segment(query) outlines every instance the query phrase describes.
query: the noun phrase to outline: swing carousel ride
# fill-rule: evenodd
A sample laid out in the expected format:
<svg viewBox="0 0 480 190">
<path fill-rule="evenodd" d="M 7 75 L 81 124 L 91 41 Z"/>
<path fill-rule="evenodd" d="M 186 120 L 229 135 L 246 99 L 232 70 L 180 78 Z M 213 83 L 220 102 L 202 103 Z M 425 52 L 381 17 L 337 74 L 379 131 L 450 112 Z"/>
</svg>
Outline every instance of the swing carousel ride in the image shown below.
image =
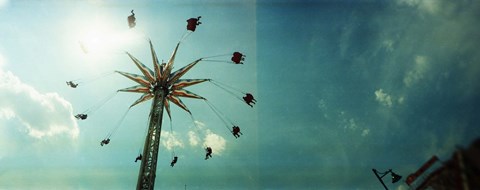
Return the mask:
<svg viewBox="0 0 480 190">
<path fill-rule="evenodd" d="M 109 144 L 112 136 L 121 124 L 131 108 L 143 102 L 150 100 L 152 101 L 149 117 L 149 122 L 143 150 L 135 160 L 135 162 L 141 161 L 137 184 L 137 189 L 153 189 L 155 181 L 158 154 L 162 129 L 163 113 L 165 109 L 171 122 L 172 118 L 170 108 L 172 103 L 188 113 L 195 124 L 193 115 L 186 105 L 182 102 L 181 98 L 190 98 L 204 101 L 217 117 L 219 117 L 229 132 L 236 138 L 241 136 L 240 127 L 231 120 L 209 101 L 205 98 L 186 89 L 188 87 L 206 82 L 211 83 L 252 107 L 256 101 L 252 94 L 243 91 L 231 86 L 212 79 L 184 79 L 182 78 L 188 71 L 201 62 L 221 62 L 238 65 L 244 63 L 245 57 L 242 53 L 238 52 L 200 58 L 173 72 L 174 63 L 177 53 L 181 44 L 189 35 L 195 31 L 200 22 L 201 16 L 188 19 L 185 33 L 177 44 L 167 62 L 160 62 L 155 51 L 153 43 L 149 40 L 150 51 L 153 64 L 153 70 L 148 67 L 130 53 L 126 52 L 128 56 L 142 73 L 142 75 L 119 71 L 115 71 L 87 81 L 91 82 L 101 77 L 107 76 L 114 73 L 117 73 L 137 83 L 137 85 L 131 87 L 120 89 L 112 94 L 101 100 L 98 103 L 75 116 L 79 120 L 84 120 L 96 110 L 97 110 L 111 99 L 119 92 L 128 92 L 142 94 L 139 98 L 130 105 L 117 124 L 105 137 L 100 143 L 101 147 Z M 80 80 L 75 80 L 67 81 L 66 84 L 72 88 L 78 88 L 82 86 L 85 81 Z M 136 21 L 133 9 L 128 19 L 128 26 L 133 29 L 136 25 Z M 211 147 L 205 147 L 206 153 L 205 159 L 210 158 L 213 151 Z M 173 167 L 176 163 L 178 158 L 173 152 L 171 166 Z M 88 52 L 81 43 L 81 48 L 85 53 Z"/>
</svg>

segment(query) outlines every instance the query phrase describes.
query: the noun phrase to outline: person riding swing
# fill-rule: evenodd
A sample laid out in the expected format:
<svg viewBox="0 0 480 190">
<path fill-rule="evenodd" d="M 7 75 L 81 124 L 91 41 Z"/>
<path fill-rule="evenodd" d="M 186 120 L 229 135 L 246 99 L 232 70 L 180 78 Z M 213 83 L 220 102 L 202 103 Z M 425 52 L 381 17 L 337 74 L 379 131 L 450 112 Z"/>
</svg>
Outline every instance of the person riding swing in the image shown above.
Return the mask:
<svg viewBox="0 0 480 190">
<path fill-rule="evenodd" d="M 141 162 L 142 158 L 142 154 L 138 154 L 140 155 L 136 157 L 135 162 L 139 161 L 140 160 Z"/>
<path fill-rule="evenodd" d="M 72 82 L 74 81 L 67 81 L 66 84 L 71 87 L 74 88 L 75 88 L 79 85 Z"/>
<path fill-rule="evenodd" d="M 243 64 L 244 59 L 245 55 L 241 54 L 243 53 L 238 52 L 234 52 L 231 59 L 235 64 Z"/>
<path fill-rule="evenodd" d="M 178 161 L 178 157 L 176 156 L 175 156 L 172 161 L 171 163 L 171 167 L 173 167 L 176 163 Z"/>
<path fill-rule="evenodd" d="M 110 140 L 109 138 L 102 140 L 100 144 L 101 146 L 109 144 Z"/>
<path fill-rule="evenodd" d="M 206 150 L 206 155 L 205 160 L 207 160 L 207 159 L 212 157 L 211 153 L 212 155 L 212 151 L 211 147 L 208 147 L 204 150 Z"/>
<path fill-rule="evenodd" d="M 256 99 L 254 98 L 252 94 L 248 93 L 245 94 L 247 95 L 243 97 L 243 99 L 249 106 L 253 107 L 253 105 L 251 105 L 251 103 L 254 104 L 256 103 Z"/>
<path fill-rule="evenodd" d="M 232 133 L 236 139 L 237 138 L 240 137 L 240 134 L 243 135 L 240 131 L 240 128 L 237 126 L 233 126 L 232 129 Z"/>
<path fill-rule="evenodd" d="M 87 119 L 87 116 L 89 115 L 85 114 L 79 114 L 75 115 L 75 118 L 81 120 L 79 119 L 83 120 Z"/>
<path fill-rule="evenodd" d="M 136 25 L 136 20 L 134 12 L 133 11 L 135 10 L 131 10 L 132 15 L 131 13 L 130 17 L 129 15 L 127 19 L 128 21 L 129 28 L 134 28 Z"/>
<path fill-rule="evenodd" d="M 199 23 L 199 21 L 201 17 L 201 16 L 196 17 L 198 18 L 191 18 L 187 20 L 187 30 L 189 30 L 193 32 L 196 30 L 196 26 L 202 24 L 200 21 Z"/>
</svg>

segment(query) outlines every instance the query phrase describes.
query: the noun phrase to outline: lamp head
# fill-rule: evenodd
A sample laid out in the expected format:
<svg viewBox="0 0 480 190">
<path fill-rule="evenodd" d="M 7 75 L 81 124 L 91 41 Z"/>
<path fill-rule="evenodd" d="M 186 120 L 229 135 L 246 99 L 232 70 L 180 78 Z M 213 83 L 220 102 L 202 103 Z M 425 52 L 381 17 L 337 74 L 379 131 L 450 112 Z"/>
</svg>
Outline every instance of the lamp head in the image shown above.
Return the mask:
<svg viewBox="0 0 480 190">
<path fill-rule="evenodd" d="M 395 183 L 399 181 L 399 180 L 403 177 L 399 175 L 394 173 L 395 172 L 391 172 L 392 178 L 392 183 Z"/>
</svg>

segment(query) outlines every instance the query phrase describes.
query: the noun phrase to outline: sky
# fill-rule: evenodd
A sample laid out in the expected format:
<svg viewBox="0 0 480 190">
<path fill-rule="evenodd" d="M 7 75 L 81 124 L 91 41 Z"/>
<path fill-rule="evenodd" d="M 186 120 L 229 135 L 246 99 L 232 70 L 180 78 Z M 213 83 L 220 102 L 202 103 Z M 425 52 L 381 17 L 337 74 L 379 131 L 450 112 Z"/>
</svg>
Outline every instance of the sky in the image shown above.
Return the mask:
<svg viewBox="0 0 480 190">
<path fill-rule="evenodd" d="M 210 79 L 254 95 L 258 102 L 251 108 L 237 96 L 207 81 L 187 89 L 204 97 L 229 120 L 240 126 L 243 135 L 236 140 L 227 129 L 229 124 L 222 121 L 204 101 L 182 98 L 194 117 L 172 104 L 172 121 L 164 116 L 155 187 L 162 189 L 382 189 L 381 185 L 372 172 L 372 167 L 382 172 L 390 169 L 405 178 L 392 185 L 385 176 L 386 185 L 391 189 L 409 189 L 403 180 L 435 154 L 442 160 L 448 160 L 457 147 L 466 147 L 479 136 L 480 55 L 478 49 L 480 2 L 471 0 L 454 1 L 442 0 L 369 0 L 237 1 L 231 0 L 173 1 L 165 0 L 115 1 L 99 0 L 77 1 L 56 1 L 0 0 L 0 151 L 0 189 L 135 189 L 140 163 L 133 162 L 143 148 L 151 101 L 127 109 L 141 94 L 120 92 L 116 90 L 136 85 L 132 81 L 113 71 L 141 74 L 125 52 L 130 53 L 152 69 L 152 62 L 149 45 L 150 39 L 160 60 L 168 60 L 176 44 L 181 41 L 173 69 L 178 69 L 199 58 L 221 55 L 201 62 L 182 78 Z M 201 16 L 201 23 L 193 34 L 186 31 L 186 19 Z M 228 63 L 234 50 L 246 54 L 245 64 L 239 65 Z M 127 18 L 133 8 L 137 21 L 136 28 L 128 29 Z M 203 146 L 212 146 L 213 158 L 205 160 Z M 87 111 L 87 120 L 77 120 L 72 116 Z M 70 88 L 64 83 L 71 80 L 79 82 L 78 88 Z M 179 156 L 177 164 L 170 168 L 171 155 Z M 111 143 L 100 147 L 100 141 L 110 135 Z"/>
</svg>

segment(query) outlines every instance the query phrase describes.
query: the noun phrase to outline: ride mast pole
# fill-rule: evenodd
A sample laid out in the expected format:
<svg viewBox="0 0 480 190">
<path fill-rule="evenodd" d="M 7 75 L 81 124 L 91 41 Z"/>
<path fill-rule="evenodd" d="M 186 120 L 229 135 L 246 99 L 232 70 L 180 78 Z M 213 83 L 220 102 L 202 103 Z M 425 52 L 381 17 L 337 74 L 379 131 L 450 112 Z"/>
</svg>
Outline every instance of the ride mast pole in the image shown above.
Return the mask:
<svg viewBox="0 0 480 190">
<path fill-rule="evenodd" d="M 138 178 L 137 185 L 137 190 L 153 190 L 155 181 L 158 152 L 160 143 L 164 103 L 166 96 L 169 93 L 165 84 L 159 84 L 154 87 L 153 93 L 154 95 L 150 114 L 149 119 L 149 123 L 148 132 L 145 141 L 144 149 L 141 161 L 141 165 Z"/>
</svg>

